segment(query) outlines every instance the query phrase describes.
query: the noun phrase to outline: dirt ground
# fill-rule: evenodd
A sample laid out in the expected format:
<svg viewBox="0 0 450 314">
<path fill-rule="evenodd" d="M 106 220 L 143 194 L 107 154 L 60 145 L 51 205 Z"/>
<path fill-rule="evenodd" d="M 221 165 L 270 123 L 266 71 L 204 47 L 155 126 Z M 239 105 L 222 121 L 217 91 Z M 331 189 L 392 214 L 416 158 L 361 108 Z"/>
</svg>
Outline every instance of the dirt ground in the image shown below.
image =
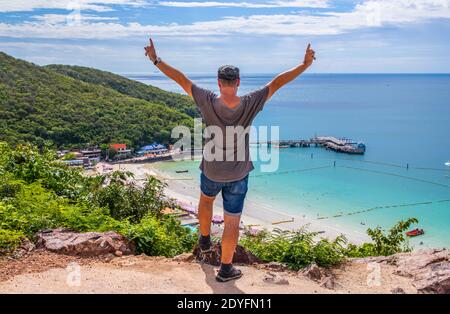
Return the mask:
<svg viewBox="0 0 450 314">
<path fill-rule="evenodd" d="M 250 293 L 386 293 L 392 293 L 393 289 L 401 288 L 406 293 L 416 293 L 410 279 L 393 274 L 388 265 L 384 266 L 380 271 L 380 278 L 379 283 L 369 283 L 373 270 L 363 263 L 351 263 L 333 271 L 335 278 L 335 284 L 333 289 L 328 289 L 319 283 L 295 272 L 276 272 L 255 267 L 240 266 L 245 276 L 238 280 L 226 283 L 220 283 L 215 281 L 216 267 L 192 261 L 188 262 L 158 257 L 138 256 L 132 256 L 109 258 L 84 258 L 61 255 L 45 252 L 34 252 L 18 260 L 4 259 L 0 261 L 0 293 L 159 293 L 229 293 L 233 294 Z"/>
</svg>

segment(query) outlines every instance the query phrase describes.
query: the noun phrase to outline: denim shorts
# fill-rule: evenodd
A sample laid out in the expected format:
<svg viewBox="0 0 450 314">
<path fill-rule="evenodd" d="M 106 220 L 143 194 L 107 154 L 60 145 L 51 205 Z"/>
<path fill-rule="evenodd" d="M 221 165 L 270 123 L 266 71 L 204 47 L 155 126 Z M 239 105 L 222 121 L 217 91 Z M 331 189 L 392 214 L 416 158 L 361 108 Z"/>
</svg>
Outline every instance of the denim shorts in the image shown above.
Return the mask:
<svg viewBox="0 0 450 314">
<path fill-rule="evenodd" d="M 247 193 L 248 187 L 248 175 L 244 178 L 238 181 L 230 182 L 216 182 L 209 179 L 202 173 L 201 176 L 201 190 L 203 194 L 210 197 L 215 197 L 221 190 L 223 201 L 223 206 L 225 214 L 236 216 L 240 216 L 243 210 L 244 202 Z"/>
</svg>

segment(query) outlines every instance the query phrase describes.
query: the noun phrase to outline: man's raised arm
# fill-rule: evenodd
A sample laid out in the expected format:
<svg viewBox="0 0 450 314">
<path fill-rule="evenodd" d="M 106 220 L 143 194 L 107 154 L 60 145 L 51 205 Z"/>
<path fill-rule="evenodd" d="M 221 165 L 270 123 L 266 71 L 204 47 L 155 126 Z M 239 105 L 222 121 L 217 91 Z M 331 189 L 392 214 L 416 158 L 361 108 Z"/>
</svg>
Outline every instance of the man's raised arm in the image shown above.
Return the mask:
<svg viewBox="0 0 450 314">
<path fill-rule="evenodd" d="M 192 97 L 192 83 L 189 78 L 188 78 L 180 71 L 172 67 L 168 64 L 159 58 L 156 53 L 155 47 L 151 38 L 150 39 L 150 45 L 144 48 L 145 50 L 145 54 L 160 71 L 180 85 L 186 92 L 190 96 Z"/>
<path fill-rule="evenodd" d="M 279 89 L 288 83 L 295 79 L 301 74 L 308 68 L 310 67 L 315 59 L 315 51 L 311 49 L 311 45 L 309 43 L 305 55 L 303 63 L 287 71 L 280 74 L 271 81 L 271 82 L 266 85 L 269 86 L 269 92 L 267 98 L 268 99 Z"/>
</svg>

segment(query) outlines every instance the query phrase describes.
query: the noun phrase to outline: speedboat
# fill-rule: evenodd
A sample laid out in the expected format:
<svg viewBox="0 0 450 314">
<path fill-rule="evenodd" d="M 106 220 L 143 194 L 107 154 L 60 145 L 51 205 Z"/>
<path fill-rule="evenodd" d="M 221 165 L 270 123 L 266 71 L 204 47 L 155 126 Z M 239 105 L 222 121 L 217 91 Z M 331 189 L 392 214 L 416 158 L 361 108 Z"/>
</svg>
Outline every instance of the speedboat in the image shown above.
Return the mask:
<svg viewBox="0 0 450 314">
<path fill-rule="evenodd" d="M 448 162 L 446 162 L 445 165 L 449 167 L 450 167 L 450 161 Z"/>
<path fill-rule="evenodd" d="M 410 237 L 414 237 L 417 236 L 422 235 L 424 234 L 424 230 L 422 229 L 418 229 L 419 228 L 406 232 L 406 235 Z"/>
</svg>

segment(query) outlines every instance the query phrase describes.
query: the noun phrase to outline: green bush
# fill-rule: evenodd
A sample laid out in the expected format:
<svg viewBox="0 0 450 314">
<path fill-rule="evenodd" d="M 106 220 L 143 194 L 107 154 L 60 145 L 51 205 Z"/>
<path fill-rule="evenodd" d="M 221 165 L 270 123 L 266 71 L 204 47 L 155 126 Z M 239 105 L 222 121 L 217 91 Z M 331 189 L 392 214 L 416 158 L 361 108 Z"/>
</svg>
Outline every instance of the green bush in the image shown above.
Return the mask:
<svg viewBox="0 0 450 314">
<path fill-rule="evenodd" d="M 263 231 L 255 235 L 247 234 L 241 240 L 241 244 L 252 252 L 263 261 L 270 262 L 280 262 L 295 270 L 308 266 L 313 262 L 322 267 L 329 267 L 340 264 L 348 257 L 386 256 L 402 252 L 409 252 L 411 249 L 404 235 L 405 231 L 410 228 L 411 224 L 419 222 L 416 218 L 411 218 L 407 220 L 399 222 L 395 225 L 385 234 L 380 227 L 373 229 L 368 228 L 367 232 L 373 242 L 359 245 L 349 244 L 344 236 L 339 236 L 332 241 L 325 239 L 316 240 L 318 233 L 310 232 L 303 228 L 295 232 L 276 229 L 273 232 Z"/>
<path fill-rule="evenodd" d="M 339 237 L 333 242 L 323 239 L 318 242 L 313 241 L 318 234 L 314 232 L 308 232 L 306 227 L 294 232 L 276 229 L 272 232 L 264 231 L 254 235 L 248 234 L 241 240 L 241 244 L 252 252 L 263 261 L 270 262 L 279 262 L 285 264 L 291 268 L 297 270 L 307 266 L 314 262 L 323 267 L 329 267 L 341 263 L 344 258 L 342 245 L 345 244 L 345 237 Z"/>
<path fill-rule="evenodd" d="M 122 233 L 126 230 L 129 224 L 128 221 L 118 221 L 108 215 L 108 210 L 105 208 L 92 208 L 85 205 L 78 205 L 76 206 L 67 206 L 62 213 L 63 218 L 62 221 L 62 226 L 79 232 L 100 231 L 100 232 L 107 231 L 114 231 Z"/>
<path fill-rule="evenodd" d="M 23 232 L 27 237 L 32 238 L 37 231 L 44 229 L 51 228 L 55 228 L 63 224 L 62 211 L 67 204 L 67 201 L 63 201 L 55 194 L 44 189 L 38 181 L 29 185 L 23 184 L 17 192 L 14 198 L 4 201 L 0 206 L 0 224 L 2 228 L 19 231 Z"/>
<path fill-rule="evenodd" d="M 127 233 L 128 238 L 134 241 L 136 245 L 137 253 L 144 253 L 153 256 L 161 256 L 172 257 L 191 250 L 196 242 L 197 238 L 186 228 L 182 227 L 178 221 L 170 217 L 158 218 L 151 214 L 149 214 L 141 220 L 139 224 L 132 225 Z"/>
<path fill-rule="evenodd" d="M 366 243 L 360 246 L 354 245 L 352 244 L 348 246 L 346 253 L 347 256 L 352 257 L 382 256 L 386 256 L 402 252 L 409 252 L 412 250 L 406 237 L 405 236 L 405 231 L 409 229 L 412 224 L 417 224 L 418 220 L 415 218 L 410 218 L 405 221 L 400 221 L 395 225 L 386 233 L 384 233 L 380 226 L 373 229 L 369 228 L 366 233 L 372 238 L 372 243 Z"/>
<path fill-rule="evenodd" d="M 338 236 L 334 241 L 330 241 L 326 239 L 322 239 L 315 244 L 312 251 L 313 251 L 314 260 L 318 266 L 329 267 L 340 264 L 345 258 L 345 253 L 344 246 L 346 243 L 346 239 L 342 236 Z"/>
<path fill-rule="evenodd" d="M 25 237 L 24 234 L 19 231 L 16 231 L 0 229 L 0 254 L 4 254 L 12 252 L 22 241 Z"/>
<path fill-rule="evenodd" d="M 0 173 L 3 173 L 3 177 L 7 177 L 30 184 L 40 180 L 45 188 L 53 191 L 57 194 L 75 200 L 87 193 L 92 181 L 96 179 L 84 177 L 79 169 L 68 167 L 56 159 L 56 153 L 51 150 L 45 149 L 40 153 L 36 148 L 30 145 L 19 145 L 14 149 L 8 144 L 0 142 Z"/>
<path fill-rule="evenodd" d="M 126 182 L 132 177 L 132 173 L 115 172 L 107 176 L 103 177 L 102 182 L 108 181 L 108 185 L 99 187 L 93 194 L 92 201 L 100 207 L 104 207 L 109 209 L 109 214 L 114 218 L 119 220 L 128 219 L 134 222 L 138 222 L 142 218 L 148 213 L 152 213 L 158 216 L 168 203 L 164 199 L 163 189 L 165 184 L 155 178 L 149 177 L 142 188 L 133 183 Z"/>
</svg>

